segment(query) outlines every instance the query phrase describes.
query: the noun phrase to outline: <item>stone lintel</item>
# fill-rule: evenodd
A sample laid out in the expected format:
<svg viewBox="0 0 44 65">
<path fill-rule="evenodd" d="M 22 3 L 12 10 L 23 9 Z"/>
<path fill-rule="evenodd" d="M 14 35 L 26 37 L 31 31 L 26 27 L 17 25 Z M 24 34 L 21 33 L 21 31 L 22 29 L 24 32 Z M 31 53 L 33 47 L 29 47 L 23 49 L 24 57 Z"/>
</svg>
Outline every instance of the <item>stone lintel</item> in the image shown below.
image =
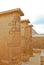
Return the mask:
<svg viewBox="0 0 44 65">
<path fill-rule="evenodd" d="M 15 8 L 17 9 L 14 9 L 6 11 L 0 12 L 0 17 L 2 15 L 6 15 L 14 13 L 19 13 L 20 16 L 24 16 L 24 14 L 20 8 Z"/>
<path fill-rule="evenodd" d="M 27 24 L 31 22 L 27 19 L 28 20 L 24 19 L 26 20 L 21 20 L 21 23 L 26 23 Z"/>
</svg>

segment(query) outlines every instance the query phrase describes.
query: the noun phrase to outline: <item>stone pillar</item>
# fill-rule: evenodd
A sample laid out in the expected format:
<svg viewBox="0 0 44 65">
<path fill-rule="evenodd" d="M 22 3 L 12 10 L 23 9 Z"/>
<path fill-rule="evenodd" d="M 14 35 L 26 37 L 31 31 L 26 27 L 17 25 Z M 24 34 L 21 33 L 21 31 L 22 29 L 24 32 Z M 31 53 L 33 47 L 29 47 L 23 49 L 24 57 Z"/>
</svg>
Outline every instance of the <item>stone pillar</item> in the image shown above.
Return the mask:
<svg viewBox="0 0 44 65">
<path fill-rule="evenodd" d="M 25 46 L 25 30 L 28 25 L 29 21 L 30 20 L 22 20 L 21 23 L 21 45 L 22 47 Z"/>
<path fill-rule="evenodd" d="M 27 35 L 28 39 L 27 43 L 29 50 L 29 55 L 32 56 L 33 55 L 33 51 L 32 42 L 32 29 L 33 25 L 28 25 L 28 34 Z"/>
<path fill-rule="evenodd" d="M 20 41 L 21 36 L 20 33 L 21 33 L 20 22 L 20 15 L 17 13 L 14 14 L 14 18 L 13 21 L 10 23 L 9 28 L 10 26 L 9 33 L 9 37 L 8 44 L 9 56 L 10 57 L 9 61 L 9 65 L 20 65 L 21 61 L 21 41 L 20 43 L 21 39 Z"/>
<path fill-rule="evenodd" d="M 22 20 L 21 23 L 22 27 L 21 28 L 21 45 L 22 49 L 21 60 L 26 62 L 27 60 L 28 62 L 30 54 L 28 53 L 32 52 L 31 46 L 29 49 L 30 44 L 29 44 L 31 40 L 31 36 L 30 38 L 32 32 L 30 27 L 30 32 L 28 26 L 29 20 Z M 30 49 L 31 49 L 31 50 L 30 51 Z"/>
</svg>

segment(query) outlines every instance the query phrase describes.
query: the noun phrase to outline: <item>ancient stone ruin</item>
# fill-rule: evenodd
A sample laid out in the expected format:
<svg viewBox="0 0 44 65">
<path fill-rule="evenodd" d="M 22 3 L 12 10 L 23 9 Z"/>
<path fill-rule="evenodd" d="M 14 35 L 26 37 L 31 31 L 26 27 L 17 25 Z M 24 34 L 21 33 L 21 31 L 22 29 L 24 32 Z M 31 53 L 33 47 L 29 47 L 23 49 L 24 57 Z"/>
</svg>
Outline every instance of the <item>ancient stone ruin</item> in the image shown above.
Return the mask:
<svg viewBox="0 0 44 65">
<path fill-rule="evenodd" d="M 1 65 L 21 65 L 22 62 L 25 62 L 29 60 L 30 56 L 34 55 L 33 54 L 32 40 L 32 27 L 34 26 L 30 25 L 27 24 L 31 22 L 27 19 L 25 20 L 21 20 L 21 18 L 19 18 L 25 14 L 20 10 L 22 9 L 17 8 L 19 9 L 15 9 L 7 11 L 0 13 L 0 61 Z"/>
</svg>

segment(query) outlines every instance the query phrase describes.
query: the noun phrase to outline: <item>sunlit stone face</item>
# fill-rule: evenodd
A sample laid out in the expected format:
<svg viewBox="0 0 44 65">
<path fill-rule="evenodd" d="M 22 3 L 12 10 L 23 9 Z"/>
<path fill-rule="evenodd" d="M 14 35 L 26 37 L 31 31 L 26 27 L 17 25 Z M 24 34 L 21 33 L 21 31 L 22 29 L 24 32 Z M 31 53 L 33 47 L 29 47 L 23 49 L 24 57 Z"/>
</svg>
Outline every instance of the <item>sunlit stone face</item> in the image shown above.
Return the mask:
<svg viewBox="0 0 44 65">
<path fill-rule="evenodd" d="M 20 17 L 18 13 L 15 13 L 12 21 L 10 24 L 12 24 L 10 26 L 11 28 L 9 30 L 9 36 L 8 45 L 9 51 L 11 62 L 13 62 L 13 64 L 20 63 L 21 55 L 20 57 L 21 53 L 21 48 L 20 43 L 21 45 L 20 41 L 20 37 L 21 39 L 20 34 L 20 28 L 21 30 L 20 25 Z"/>
<path fill-rule="evenodd" d="M 28 24 L 26 20 L 22 21 L 21 22 L 21 43 L 22 47 L 21 45 L 22 49 L 22 54 L 21 58 L 23 62 L 25 62 L 29 60 L 29 55 L 30 57 L 33 53 L 32 46 L 31 48 L 32 38 L 32 30 L 31 32 L 32 28 L 33 27 L 28 27 Z"/>
<path fill-rule="evenodd" d="M 14 12 L 16 13 L 11 13 L 10 15 L 10 13 L 6 15 L 0 16 L 0 44 L 1 42 L 0 47 L 0 57 L 4 63 L 5 62 L 6 62 L 11 65 L 20 65 L 22 61 L 25 62 L 23 61 L 28 61 L 29 60 L 29 56 L 32 55 L 32 48 L 30 44 L 33 42 L 31 42 L 32 40 L 32 33 L 31 35 L 32 31 L 31 32 L 32 28 L 33 27 L 29 27 L 28 29 L 28 22 L 26 22 L 26 19 L 24 23 L 21 22 L 20 15 L 18 12 Z M 3 65 L 3 64 L 2 63 L 2 65 Z"/>
</svg>

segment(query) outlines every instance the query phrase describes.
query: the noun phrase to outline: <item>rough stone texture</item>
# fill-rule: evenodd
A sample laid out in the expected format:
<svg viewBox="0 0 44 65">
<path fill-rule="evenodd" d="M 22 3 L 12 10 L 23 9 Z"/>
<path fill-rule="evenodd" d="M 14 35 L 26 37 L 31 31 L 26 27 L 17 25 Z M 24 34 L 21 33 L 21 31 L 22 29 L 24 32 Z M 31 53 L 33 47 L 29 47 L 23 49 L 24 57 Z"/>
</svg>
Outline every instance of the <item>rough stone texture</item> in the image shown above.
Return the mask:
<svg viewBox="0 0 44 65">
<path fill-rule="evenodd" d="M 32 32 L 31 34 L 32 30 L 32 26 L 29 25 L 28 27 L 28 20 L 24 20 L 22 21 L 21 22 L 21 40 L 22 52 L 21 60 L 25 62 L 28 61 L 30 54 L 31 56 L 33 52 L 32 51 L 32 45 L 31 47 L 32 39 Z M 30 39 L 30 40 L 29 41 L 29 39 Z"/>
<path fill-rule="evenodd" d="M 29 54 L 30 56 L 33 55 L 33 51 L 32 40 L 32 29 L 33 25 L 28 25 L 28 35 L 26 36 L 28 36 L 27 40 L 28 38 L 28 43 L 27 43 L 29 47 L 29 52 L 30 50 Z"/>
<path fill-rule="evenodd" d="M 17 13 L 15 13 L 14 16 L 14 18 L 12 22 L 11 23 L 10 27 L 11 27 L 9 31 L 9 37 L 8 46 L 10 59 L 11 63 L 10 61 L 11 64 L 16 64 L 20 63 L 21 59 L 21 41 L 20 43 L 21 39 L 20 40 L 21 37 L 20 32 L 21 34 L 20 28 L 21 30 L 20 23 L 21 23 L 20 20 L 20 15 Z"/>
<path fill-rule="evenodd" d="M 11 65 L 16 64 L 17 65 L 18 64 L 22 64 L 20 63 L 21 59 L 21 55 L 20 57 L 21 54 L 21 50 L 20 52 L 21 48 L 20 43 L 21 45 L 20 41 L 20 37 L 21 39 L 20 34 L 20 16 L 24 15 L 23 14 L 20 10 L 19 8 L 18 10 L 14 10 L 1 13 L 0 14 L 0 59 L 1 65 L 13 64 Z M 15 60 L 14 61 L 14 59 L 15 59 Z M 8 63 L 7 64 L 7 62 L 8 62 Z"/>
<path fill-rule="evenodd" d="M 30 36 L 31 35 L 31 33 L 32 32 L 31 29 L 33 28 L 31 27 L 30 29 L 28 28 L 28 23 L 30 21 L 26 22 L 22 25 L 21 20 L 20 20 L 20 16 L 22 16 L 24 14 L 19 9 L 14 11 L 14 10 L 13 11 L 4 12 L 0 14 L 0 62 L 1 62 L 1 65 L 8 65 L 9 64 L 9 65 L 21 65 L 21 58 L 23 53 L 24 55 L 27 60 L 29 58 L 29 55 L 31 55 L 32 52 L 32 49 L 31 48 L 33 47 L 30 46 L 29 41 L 30 43 L 33 43 L 31 42 L 32 40 L 31 39 L 33 38 Z M 30 32 L 30 35 L 29 35 L 29 32 Z M 30 39 L 30 40 L 29 39 Z M 31 40 L 31 41 L 30 40 Z M 30 50 L 31 49 L 31 50 Z M 31 53 L 30 52 L 31 52 Z"/>
<path fill-rule="evenodd" d="M 41 65 L 44 65 L 44 56 L 41 56 Z"/>
<path fill-rule="evenodd" d="M 32 44 L 33 48 L 35 48 L 44 49 L 44 37 L 38 36 L 40 37 L 35 36 L 37 37 L 32 37 Z"/>
<path fill-rule="evenodd" d="M 44 49 L 41 49 L 41 56 L 40 54 L 41 58 L 40 57 L 41 60 L 41 65 L 44 65 Z"/>
<path fill-rule="evenodd" d="M 0 16 L 0 58 L 3 59 L 8 60 L 9 59 L 8 52 L 8 46 L 7 48 L 8 39 L 9 33 L 8 35 L 9 30 L 8 23 L 12 21 L 13 17 L 13 14 L 9 14 L 9 15 Z"/>
<path fill-rule="evenodd" d="M 41 53 L 41 49 L 33 49 L 33 53 L 39 53 L 40 54 Z"/>
</svg>

